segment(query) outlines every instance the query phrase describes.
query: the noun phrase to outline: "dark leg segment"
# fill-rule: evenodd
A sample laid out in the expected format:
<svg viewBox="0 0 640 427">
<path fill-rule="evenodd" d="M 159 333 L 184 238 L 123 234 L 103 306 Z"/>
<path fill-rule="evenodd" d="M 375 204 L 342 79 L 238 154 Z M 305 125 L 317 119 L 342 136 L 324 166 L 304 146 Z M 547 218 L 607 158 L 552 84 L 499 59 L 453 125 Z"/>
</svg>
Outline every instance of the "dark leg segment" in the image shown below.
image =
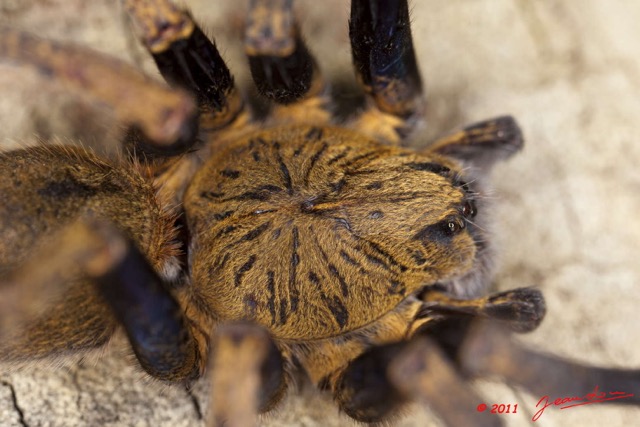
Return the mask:
<svg viewBox="0 0 640 427">
<path fill-rule="evenodd" d="M 90 275 L 97 284 L 100 292 L 110 305 L 119 323 L 123 325 L 137 359 L 144 370 L 157 379 L 172 381 L 187 381 L 196 379 L 200 374 L 200 355 L 195 341 L 186 323 L 180 307 L 156 273 L 133 243 L 120 238 L 116 240 L 112 237 L 115 231 L 109 227 L 102 226 L 97 229 L 103 239 L 110 239 L 108 250 L 116 249 L 108 255 L 110 259 L 106 260 L 93 271 L 89 268 Z"/>
<path fill-rule="evenodd" d="M 541 292 L 533 288 L 519 288 L 503 292 L 494 293 L 486 297 L 469 300 L 455 298 L 436 287 L 430 287 L 421 293 L 420 298 L 425 302 L 420 313 L 421 317 L 437 318 L 468 317 L 483 317 L 503 322 L 515 332 L 528 332 L 537 328 L 544 317 L 547 309 Z"/>
<path fill-rule="evenodd" d="M 330 120 L 330 101 L 326 84 L 313 57 L 302 40 L 293 14 L 293 0 L 252 0 L 247 19 L 244 44 L 254 82 L 260 94 L 276 103 L 271 113 L 275 120 L 281 123 L 289 122 L 321 124 Z"/>
<path fill-rule="evenodd" d="M 219 326 L 213 338 L 211 355 L 209 363 L 209 376 L 211 380 L 208 426 L 246 427 L 257 424 L 257 413 L 269 410 L 280 400 L 286 390 L 284 372 L 280 353 L 266 332 L 262 328 L 247 324 L 230 324 Z"/>
<path fill-rule="evenodd" d="M 201 110 L 201 125 L 206 130 L 214 130 L 230 125 L 243 111 L 243 101 L 235 89 L 232 75 L 220 55 L 215 45 L 202 31 L 188 14 L 180 10 L 168 0 L 125 0 L 125 5 L 135 24 L 146 47 L 153 57 L 161 73 L 169 83 L 186 88 L 196 96 Z"/>
<path fill-rule="evenodd" d="M 403 117 L 409 116 L 418 111 L 422 103 L 422 85 L 414 53 L 407 0 L 353 0 L 351 6 L 351 16 L 349 27 L 353 59 L 358 75 L 368 92 L 374 99 L 379 109 L 387 113 Z"/>
<path fill-rule="evenodd" d="M 24 320 L 24 333 L 12 337 L 0 347 L 0 358 L 17 362 L 92 349 L 106 344 L 119 322 L 125 329 L 133 350 L 143 368 L 152 376 L 162 380 L 179 381 L 196 379 L 202 371 L 199 351 L 176 301 L 135 245 L 113 226 L 105 221 L 92 220 L 71 225 L 54 243 L 43 248 L 31 259 L 10 276 L 9 283 L 16 283 L 23 287 L 41 289 L 46 286 L 50 290 L 35 301 L 53 296 L 62 301 L 51 306 L 43 302 L 45 315 L 33 321 Z M 22 301 L 24 305 L 34 301 Z"/>
<path fill-rule="evenodd" d="M 422 95 L 422 84 L 416 61 L 411 34 L 408 5 L 407 0 L 353 0 L 351 4 L 351 16 L 349 26 L 349 31 L 352 47 L 352 56 L 357 75 L 367 93 L 373 100 L 377 109 L 383 113 L 403 120 L 402 125 L 395 129 L 400 136 L 411 130 L 412 120 L 423 112 L 424 102 Z"/>
<path fill-rule="evenodd" d="M 375 422 L 380 421 L 392 414 L 403 404 L 408 402 L 407 396 L 400 392 L 391 382 L 386 374 L 386 370 L 391 362 L 401 351 L 405 344 L 397 343 L 373 348 L 350 363 L 336 383 L 334 391 L 334 397 L 340 407 L 347 415 L 361 422 Z"/>
</svg>

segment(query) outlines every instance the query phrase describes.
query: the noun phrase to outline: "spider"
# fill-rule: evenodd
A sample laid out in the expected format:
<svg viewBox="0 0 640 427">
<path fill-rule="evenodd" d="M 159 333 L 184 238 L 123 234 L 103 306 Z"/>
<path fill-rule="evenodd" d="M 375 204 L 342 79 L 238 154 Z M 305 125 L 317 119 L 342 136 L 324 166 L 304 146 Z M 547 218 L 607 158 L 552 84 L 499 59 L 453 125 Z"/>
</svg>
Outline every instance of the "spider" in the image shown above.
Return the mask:
<svg viewBox="0 0 640 427">
<path fill-rule="evenodd" d="M 274 103 L 269 120 L 253 122 L 214 46 L 188 15 L 164 1 L 127 1 L 127 5 L 145 43 L 173 90 L 153 83 L 123 65 L 79 49 L 51 44 L 11 30 L 3 32 L 3 56 L 27 62 L 106 103 L 132 128 L 123 142 L 128 160 L 113 165 L 84 150 L 68 147 L 38 147 L 10 152 L 2 157 L 3 191 L 10 200 L 3 207 L 2 269 L 7 275 L 4 284 L 6 323 L 2 357 L 14 363 L 86 351 L 104 345 L 118 326 L 124 328 L 141 367 L 157 380 L 183 384 L 207 374 L 213 381 L 212 420 L 247 424 L 253 410 L 269 411 L 285 392 L 291 371 L 300 370 L 321 388 L 331 392 L 342 410 L 361 422 L 385 419 L 409 398 L 426 399 L 450 425 L 492 425 L 498 421 L 474 412 L 478 398 L 460 383 L 449 357 L 457 354 L 471 317 L 493 317 L 522 332 L 535 328 L 545 313 L 540 292 L 526 288 L 484 296 L 491 279 L 491 242 L 485 228 L 484 178 L 495 162 L 519 150 L 522 141 L 515 121 L 507 116 L 472 125 L 416 153 L 398 146 L 419 123 L 423 110 L 420 78 L 413 55 L 406 2 L 352 2 L 351 29 L 354 65 L 369 100 L 366 109 L 343 126 L 332 125 L 326 82 L 298 34 L 289 2 L 252 2 L 244 44 L 258 91 Z M 508 374 L 491 358 L 484 368 L 464 359 L 481 354 L 477 349 L 503 332 L 476 332 L 463 348 L 459 368 Z M 430 391 L 430 383 L 454 392 L 470 411 L 459 414 Z M 547 366 L 571 366 L 588 376 L 596 371 L 547 358 Z M 513 364 L 536 360 L 533 354 L 513 352 Z M 556 387 L 577 390 L 580 385 L 563 376 Z M 44 312 L 34 315 L 39 292 L 56 303 L 42 302 Z M 509 379 L 537 389 L 532 379 L 516 375 Z M 510 354 L 509 346 L 499 341 L 488 348 Z"/>
</svg>

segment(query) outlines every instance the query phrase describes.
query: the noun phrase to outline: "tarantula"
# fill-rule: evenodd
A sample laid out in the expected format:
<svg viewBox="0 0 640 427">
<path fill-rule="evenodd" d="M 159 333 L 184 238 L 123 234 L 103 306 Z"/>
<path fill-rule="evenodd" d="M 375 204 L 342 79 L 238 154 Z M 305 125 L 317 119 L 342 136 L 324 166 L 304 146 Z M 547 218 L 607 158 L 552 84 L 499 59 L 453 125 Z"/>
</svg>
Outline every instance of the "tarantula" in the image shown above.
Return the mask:
<svg viewBox="0 0 640 427">
<path fill-rule="evenodd" d="M 0 155 L 0 184 L 4 202 L 0 209 L 0 309 L 0 359 L 16 364 L 85 352 L 105 345 L 118 328 L 124 329 L 140 367 L 157 380 L 187 384 L 205 375 L 212 380 L 211 424 L 251 425 L 255 413 L 271 410 L 284 394 L 293 372 L 301 371 L 320 388 L 330 392 L 342 410 L 357 421 L 383 421 L 411 398 L 427 401 L 448 425 L 500 425 L 500 419 L 476 411 L 477 398 L 460 377 L 499 374 L 534 391 L 584 394 L 594 381 L 613 390 L 620 384 L 637 395 L 637 379 L 628 372 L 590 368 L 524 350 L 510 343 L 501 327 L 471 324 L 472 318 L 491 318 L 521 333 L 535 329 L 545 314 L 544 298 L 536 289 L 524 288 L 486 295 L 492 274 L 491 236 L 486 232 L 487 206 L 483 197 L 485 177 L 495 162 L 519 151 L 523 140 L 514 119 L 502 117 L 472 125 L 417 152 L 399 146 L 423 118 L 424 100 L 412 45 L 407 0 L 352 0 L 350 34 L 354 67 L 367 97 L 367 107 L 345 124 L 333 124 L 328 85 L 300 36 L 289 1 L 253 0 L 247 19 L 245 48 L 258 92 L 273 103 L 268 120 L 254 121 L 215 46 L 189 15 L 166 0 L 124 0 L 125 5 L 170 89 L 149 79 L 124 64 L 80 48 L 56 44 L 7 28 L 1 28 L 0 58 L 25 63 L 112 108 L 130 128 L 123 142 L 124 160 L 113 164 L 77 146 L 37 146 Z M 455 395 L 456 407 L 442 396 Z"/>
</svg>

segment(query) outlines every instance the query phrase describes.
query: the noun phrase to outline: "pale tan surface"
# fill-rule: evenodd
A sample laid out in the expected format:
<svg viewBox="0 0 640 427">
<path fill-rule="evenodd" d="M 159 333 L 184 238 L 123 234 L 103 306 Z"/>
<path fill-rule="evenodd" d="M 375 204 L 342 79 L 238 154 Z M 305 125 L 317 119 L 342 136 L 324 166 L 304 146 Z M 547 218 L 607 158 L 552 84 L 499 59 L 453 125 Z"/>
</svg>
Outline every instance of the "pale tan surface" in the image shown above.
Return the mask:
<svg viewBox="0 0 640 427">
<path fill-rule="evenodd" d="M 518 118 L 526 136 L 526 149 L 516 158 L 496 170 L 494 178 L 497 215 L 495 228 L 502 256 L 497 280 L 501 288 L 539 284 L 547 298 L 549 313 L 541 328 L 524 340 L 537 347 L 582 361 L 620 367 L 640 367 L 640 331 L 636 306 L 640 300 L 640 218 L 640 173 L 637 165 L 640 153 L 640 2 L 588 0 L 425 0 L 412 2 L 415 43 L 429 95 L 428 127 L 420 141 L 466 123 L 510 112 Z M 0 426 L 199 426 L 192 399 L 182 390 L 153 387 L 117 351 L 105 358 L 58 370 L 40 369 L 18 374 L 0 374 Z M 154 72 L 141 50 L 128 48 L 119 8 L 114 0 L 0 0 L 0 18 L 43 35 L 76 41 L 125 58 L 142 58 L 147 71 Z M 49 93 L 28 73 L 0 65 L 0 143 L 7 146 L 13 141 L 23 141 L 37 131 L 69 137 L 99 138 L 114 124 L 103 118 L 79 131 L 76 123 L 89 121 L 91 114 L 78 121 L 76 104 L 65 98 L 53 100 L 39 93 Z M 334 78 L 352 81 L 346 29 L 347 1 L 303 2 L 303 28 L 320 62 Z M 243 15 L 234 2 L 194 0 L 187 3 L 214 36 L 242 85 L 247 83 L 238 30 Z M 628 426 L 638 424 L 640 410 L 592 405 L 564 411 L 549 409 L 535 426 Z M 290 399 L 266 425 L 353 425 L 325 399 L 305 390 L 304 397 Z M 481 388 L 486 403 L 517 403 L 532 413 L 539 396 L 526 396 L 495 382 Z M 427 426 L 431 417 L 417 410 L 398 425 Z M 526 412 L 504 417 L 512 426 L 530 425 Z M 23 423 L 13 405 L 9 384 L 14 388 Z M 203 403 L 203 385 L 196 394 Z"/>
</svg>

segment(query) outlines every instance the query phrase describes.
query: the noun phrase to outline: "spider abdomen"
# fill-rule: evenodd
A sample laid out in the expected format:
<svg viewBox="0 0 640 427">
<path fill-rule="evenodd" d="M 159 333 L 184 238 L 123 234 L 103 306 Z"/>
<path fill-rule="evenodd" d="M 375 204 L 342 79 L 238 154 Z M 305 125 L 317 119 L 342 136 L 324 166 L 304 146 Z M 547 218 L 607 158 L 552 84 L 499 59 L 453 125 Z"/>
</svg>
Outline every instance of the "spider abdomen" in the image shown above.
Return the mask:
<svg viewBox="0 0 640 427">
<path fill-rule="evenodd" d="M 229 145 L 213 156 L 194 177 L 185 197 L 185 209 L 190 235 L 190 266 L 194 285 L 218 318 L 233 320 L 251 320 L 267 327 L 274 336 L 284 339 L 312 339 L 333 336 L 362 327 L 385 314 L 420 287 L 468 270 L 475 251 L 473 240 L 464 233 L 448 233 L 445 225 L 458 216 L 465 194 L 454 182 L 453 163 L 443 158 L 422 156 L 399 148 L 389 147 L 345 129 L 328 127 L 287 126 L 251 134 Z"/>
<path fill-rule="evenodd" d="M 85 149 L 66 146 L 48 146 L 42 145 L 0 154 L 0 189 L 5 198 L 0 210 L 0 234 L 3 243 L 0 247 L 0 265 L 15 264 L 34 249 L 34 245 L 41 245 L 60 230 L 78 220 L 90 216 L 102 218 L 111 222 L 129 235 L 157 268 L 162 269 L 161 254 L 167 251 L 173 237 L 173 216 L 166 211 L 156 199 L 155 190 L 135 169 L 131 170 L 109 164 Z"/>
<path fill-rule="evenodd" d="M 106 344 L 118 325 L 109 307 L 80 266 L 80 261 L 72 258 L 74 253 L 89 253 L 89 249 L 74 251 L 73 243 L 85 241 L 77 235 L 75 226 L 89 219 L 97 219 L 108 222 L 126 234 L 144 254 L 145 258 L 159 272 L 175 270 L 173 216 L 163 209 L 156 199 L 154 188 L 136 171 L 109 164 L 85 149 L 68 146 L 48 146 L 42 145 L 0 154 L 0 192 L 3 198 L 0 204 L 0 270 L 3 279 L 14 277 L 27 271 L 45 271 L 53 277 L 45 280 L 47 293 L 46 311 L 40 313 L 14 335 L 4 340 L 0 353 L 0 359 L 15 361 L 30 358 L 40 358 L 84 351 Z M 33 278 L 22 283 L 14 278 L 21 287 L 36 286 Z"/>
</svg>

